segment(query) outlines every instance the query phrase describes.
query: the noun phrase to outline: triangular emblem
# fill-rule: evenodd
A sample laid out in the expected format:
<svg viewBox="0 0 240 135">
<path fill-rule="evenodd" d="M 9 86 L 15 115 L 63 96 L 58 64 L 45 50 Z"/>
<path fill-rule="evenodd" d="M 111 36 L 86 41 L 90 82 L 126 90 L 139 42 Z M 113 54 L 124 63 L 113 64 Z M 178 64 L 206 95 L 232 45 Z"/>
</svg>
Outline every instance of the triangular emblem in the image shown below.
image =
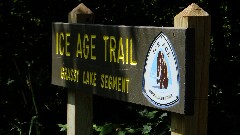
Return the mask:
<svg viewBox="0 0 240 135">
<path fill-rule="evenodd" d="M 180 99 L 179 98 L 179 93 L 180 87 L 179 83 L 180 79 L 179 73 L 177 56 L 171 43 L 167 37 L 168 36 L 164 35 L 161 31 L 151 44 L 147 53 L 147 54 L 144 67 L 143 77 L 142 90 L 145 97 L 154 105 L 160 108 L 166 108 L 174 105 L 178 103 Z"/>
</svg>

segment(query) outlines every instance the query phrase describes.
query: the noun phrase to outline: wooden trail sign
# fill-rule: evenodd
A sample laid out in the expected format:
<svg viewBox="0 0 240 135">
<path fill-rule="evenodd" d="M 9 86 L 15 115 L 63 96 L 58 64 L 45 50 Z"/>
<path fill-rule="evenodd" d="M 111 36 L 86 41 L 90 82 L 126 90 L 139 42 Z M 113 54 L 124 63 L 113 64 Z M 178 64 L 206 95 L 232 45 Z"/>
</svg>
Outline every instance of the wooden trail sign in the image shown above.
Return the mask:
<svg viewBox="0 0 240 135">
<path fill-rule="evenodd" d="M 114 99 L 138 104 L 161 109 L 182 114 L 193 114 L 193 105 L 191 97 L 193 96 L 194 92 L 194 30 L 187 28 L 156 27 L 103 25 L 93 24 L 79 24 L 61 23 L 52 23 L 52 84 L 73 89 L 79 89 L 83 91 L 90 91 L 94 94 Z"/>
</svg>

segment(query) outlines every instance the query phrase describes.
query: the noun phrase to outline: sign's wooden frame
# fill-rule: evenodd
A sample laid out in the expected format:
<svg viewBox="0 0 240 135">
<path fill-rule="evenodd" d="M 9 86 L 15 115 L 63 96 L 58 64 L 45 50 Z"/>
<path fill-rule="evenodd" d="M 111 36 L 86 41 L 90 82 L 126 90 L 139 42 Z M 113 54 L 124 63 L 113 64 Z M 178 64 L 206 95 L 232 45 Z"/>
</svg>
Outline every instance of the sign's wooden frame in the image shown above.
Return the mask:
<svg viewBox="0 0 240 135">
<path fill-rule="evenodd" d="M 68 134 L 92 134 L 92 93 L 110 98 L 152 107 L 159 108 L 159 106 L 154 105 L 145 98 L 141 90 L 143 86 L 143 73 L 147 70 L 143 68 L 146 64 L 146 54 L 150 50 L 154 40 L 160 33 L 164 33 L 170 40 L 176 53 L 179 64 L 180 77 L 180 90 L 179 94 L 180 101 L 174 105 L 161 108 L 161 109 L 173 112 L 171 126 L 172 134 L 183 134 L 185 135 L 206 134 L 207 130 L 207 105 L 209 52 L 210 30 L 210 16 L 194 3 L 185 9 L 174 18 L 174 28 L 143 27 L 91 25 L 86 24 L 94 22 L 94 14 L 83 4 L 81 4 L 69 13 L 69 21 L 71 24 L 65 23 L 53 23 L 52 66 L 52 84 L 69 88 L 68 95 L 68 113 L 67 117 L 68 127 Z M 110 82 L 104 82 L 104 78 L 109 77 L 117 77 L 117 81 L 126 80 L 124 87 L 111 90 L 110 85 L 105 85 Z M 116 49 L 117 43 L 122 44 L 122 39 L 126 39 L 125 45 L 129 45 L 130 53 L 120 45 Z M 109 44 L 109 52 L 106 51 L 107 41 Z M 73 23 L 85 23 L 85 24 L 72 24 Z M 81 47 L 85 49 L 84 51 L 80 49 Z M 87 81 L 83 77 L 88 77 Z M 187 128 L 190 125 L 192 129 Z"/>
</svg>

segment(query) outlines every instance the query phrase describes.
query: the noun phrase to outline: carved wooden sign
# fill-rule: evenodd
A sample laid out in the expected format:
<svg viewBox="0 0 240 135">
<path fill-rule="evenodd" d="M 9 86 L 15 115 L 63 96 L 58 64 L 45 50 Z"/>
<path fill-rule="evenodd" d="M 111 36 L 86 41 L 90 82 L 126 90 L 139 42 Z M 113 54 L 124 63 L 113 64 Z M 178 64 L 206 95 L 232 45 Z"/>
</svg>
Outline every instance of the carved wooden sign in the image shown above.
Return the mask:
<svg viewBox="0 0 240 135">
<path fill-rule="evenodd" d="M 52 84 L 73 89 L 77 89 L 85 91 L 90 91 L 94 94 L 114 99 L 133 103 L 179 113 L 184 114 L 193 114 L 193 106 L 192 102 L 194 91 L 194 34 L 192 29 L 164 27 L 128 26 L 80 24 L 59 23 L 52 23 Z"/>
</svg>

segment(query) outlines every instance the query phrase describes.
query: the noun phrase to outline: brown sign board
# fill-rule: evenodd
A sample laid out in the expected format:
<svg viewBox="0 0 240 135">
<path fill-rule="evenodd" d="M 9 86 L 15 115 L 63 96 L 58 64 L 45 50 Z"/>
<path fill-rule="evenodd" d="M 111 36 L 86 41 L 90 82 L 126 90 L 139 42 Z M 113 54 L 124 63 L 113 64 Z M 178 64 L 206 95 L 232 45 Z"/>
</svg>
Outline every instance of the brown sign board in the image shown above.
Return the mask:
<svg viewBox="0 0 240 135">
<path fill-rule="evenodd" d="M 52 84 L 72 89 L 87 91 L 91 91 L 93 94 L 109 98 L 156 108 L 182 114 L 193 114 L 194 83 L 194 29 L 166 27 L 138 26 L 105 25 L 93 24 L 74 24 L 57 22 L 52 24 Z"/>
</svg>

